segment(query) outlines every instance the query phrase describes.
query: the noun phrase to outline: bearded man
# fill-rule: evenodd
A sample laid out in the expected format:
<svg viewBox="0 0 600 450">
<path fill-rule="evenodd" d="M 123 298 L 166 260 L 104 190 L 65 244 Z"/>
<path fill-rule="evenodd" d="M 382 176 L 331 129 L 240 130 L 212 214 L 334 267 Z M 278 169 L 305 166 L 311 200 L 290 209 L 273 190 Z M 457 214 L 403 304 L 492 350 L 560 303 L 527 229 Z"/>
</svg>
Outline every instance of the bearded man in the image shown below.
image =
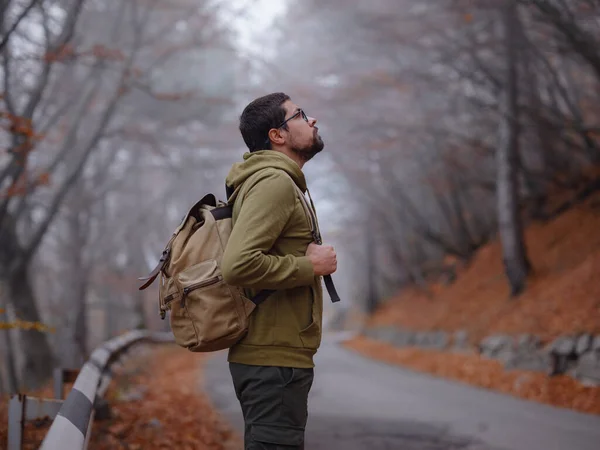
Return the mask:
<svg viewBox="0 0 600 450">
<path fill-rule="evenodd" d="M 248 104 L 241 114 L 239 128 L 248 150 L 243 157 L 244 161 L 234 164 L 226 180 L 229 204 L 233 205 L 233 228 L 222 261 L 223 277 L 228 284 L 242 287 L 250 299 L 260 292 L 270 292 L 269 297 L 258 305 L 250 316 L 248 333 L 229 350 L 228 361 L 234 387 L 245 419 L 245 450 L 300 450 L 304 448 L 304 435 L 308 414 L 307 402 L 314 376 L 314 357 L 321 342 L 323 301 L 321 281 L 324 276 L 332 301 L 338 300 L 329 275 L 337 270 L 337 259 L 333 247 L 321 243 L 313 204 L 299 197 L 307 192 L 307 183 L 302 169 L 306 163 L 323 150 L 324 144 L 316 126 L 317 120 L 309 116 L 284 93 L 274 93 L 259 98 Z"/>
</svg>

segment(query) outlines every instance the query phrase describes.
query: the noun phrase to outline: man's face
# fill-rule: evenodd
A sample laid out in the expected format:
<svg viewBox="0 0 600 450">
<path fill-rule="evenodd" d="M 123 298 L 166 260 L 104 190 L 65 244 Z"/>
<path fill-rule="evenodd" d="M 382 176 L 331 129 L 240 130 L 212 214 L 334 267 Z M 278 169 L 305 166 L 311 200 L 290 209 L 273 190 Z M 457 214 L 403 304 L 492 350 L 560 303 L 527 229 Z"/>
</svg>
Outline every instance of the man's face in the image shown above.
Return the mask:
<svg viewBox="0 0 600 450">
<path fill-rule="evenodd" d="M 316 126 L 317 120 L 314 118 L 305 116 L 301 113 L 301 109 L 295 104 L 288 99 L 283 105 L 286 112 L 286 120 L 295 115 L 293 118 L 286 123 L 289 142 L 291 150 L 299 156 L 303 161 L 308 161 L 324 149 L 324 144 Z"/>
</svg>

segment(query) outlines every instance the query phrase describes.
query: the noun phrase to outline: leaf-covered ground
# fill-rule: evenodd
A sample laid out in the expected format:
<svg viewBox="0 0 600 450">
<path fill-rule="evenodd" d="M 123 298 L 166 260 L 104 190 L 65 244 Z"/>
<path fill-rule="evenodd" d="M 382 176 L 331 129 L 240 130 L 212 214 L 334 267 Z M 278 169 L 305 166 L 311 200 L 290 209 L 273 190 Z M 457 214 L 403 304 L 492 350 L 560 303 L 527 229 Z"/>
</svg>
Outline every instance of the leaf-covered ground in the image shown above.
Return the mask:
<svg viewBox="0 0 600 450">
<path fill-rule="evenodd" d="M 452 284 L 434 283 L 426 290 L 413 288 L 407 289 L 380 307 L 368 321 L 370 325 L 394 325 L 418 331 L 435 330 L 453 331 L 466 330 L 473 344 L 489 334 L 500 333 L 514 335 L 529 333 L 538 335 L 545 343 L 562 334 L 592 333 L 600 336 L 600 195 L 596 195 L 546 224 L 534 223 L 526 228 L 526 246 L 534 271 L 525 293 L 517 298 L 510 298 L 507 282 L 503 272 L 502 255 L 499 243 L 493 242 L 480 250 L 468 266 L 459 269 L 456 281 Z M 500 363 L 472 354 L 454 354 L 418 349 L 397 349 L 392 346 L 359 337 L 345 345 L 368 356 L 421 371 L 528 399 L 590 413 L 600 414 L 600 388 L 587 387 L 566 376 L 548 378 L 543 374 L 519 371 L 505 371 Z"/>
<path fill-rule="evenodd" d="M 202 391 L 202 364 L 208 355 L 191 353 L 176 346 L 168 346 L 162 349 L 150 352 L 140 360 L 131 361 L 123 373 L 115 379 L 105 397 L 111 406 L 112 419 L 95 421 L 90 450 L 117 450 L 121 449 L 136 450 L 174 449 L 189 450 L 233 450 L 241 447 L 238 438 L 216 413 L 207 397 Z"/>
<path fill-rule="evenodd" d="M 105 420 L 95 420 L 92 429 L 92 438 L 88 448 L 92 450 L 142 450 L 164 450 L 168 449 L 187 450 L 236 450 L 242 447 L 239 439 L 226 424 L 222 422 L 202 390 L 202 364 L 208 355 L 194 354 L 173 345 L 133 349 L 132 356 L 117 370 L 105 397 L 111 406 L 112 417 Z M 24 431 L 23 450 L 38 449 L 48 429 L 49 422 L 29 423 Z M 0 449 L 5 448 L 7 442 L 8 396 L 2 396 L 0 406 Z M 31 395 L 52 398 L 51 386 Z M 65 393 L 69 392 L 71 386 L 66 386 Z"/>
<path fill-rule="evenodd" d="M 468 266 L 460 269 L 455 283 L 450 285 L 433 283 L 428 291 L 413 288 L 405 290 L 379 308 L 370 320 L 370 324 L 393 324 L 416 330 L 467 330 L 473 342 L 493 333 L 506 333 L 510 334 L 533 333 L 547 341 L 561 334 L 587 332 L 600 335 L 600 196 L 597 195 L 546 224 L 534 223 L 526 228 L 526 246 L 534 271 L 524 294 L 515 299 L 510 299 L 508 286 L 503 270 L 502 253 L 498 242 L 493 242 L 480 250 Z"/>
</svg>

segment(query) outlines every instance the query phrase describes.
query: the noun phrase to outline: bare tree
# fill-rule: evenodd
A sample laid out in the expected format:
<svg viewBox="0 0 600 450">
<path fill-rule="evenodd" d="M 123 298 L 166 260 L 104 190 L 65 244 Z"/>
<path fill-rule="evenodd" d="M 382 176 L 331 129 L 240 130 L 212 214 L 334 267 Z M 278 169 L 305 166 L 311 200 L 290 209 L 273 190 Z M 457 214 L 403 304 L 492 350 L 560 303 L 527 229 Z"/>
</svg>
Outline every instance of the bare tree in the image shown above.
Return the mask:
<svg viewBox="0 0 600 450">
<path fill-rule="evenodd" d="M 198 121 L 207 116 L 216 121 L 227 103 L 218 104 L 214 96 L 209 110 L 201 100 L 210 97 L 211 93 L 198 91 L 198 77 L 177 78 L 186 53 L 188 67 L 200 68 L 206 58 L 201 52 L 213 43 L 217 46 L 221 44 L 222 26 L 210 24 L 215 14 L 207 2 L 200 4 L 184 0 L 171 0 L 168 12 L 156 1 L 124 1 L 105 6 L 80 0 L 60 3 L 66 16 L 55 17 L 43 1 L 38 3 L 16 29 L 3 49 L 3 77 L 11 146 L 6 164 L 0 167 L 0 230 L 0 262 L 11 308 L 22 320 L 38 322 L 43 318 L 33 290 L 34 280 L 30 267 L 49 233 L 58 226 L 71 230 L 65 242 L 73 246 L 69 253 L 80 263 L 71 275 L 78 277 L 67 297 L 78 300 L 70 305 L 78 305 L 72 339 L 79 342 L 79 353 L 85 354 L 85 302 L 87 283 L 94 260 L 85 255 L 89 234 L 90 217 L 77 195 L 76 186 L 92 170 L 99 178 L 115 184 L 108 166 L 94 155 L 114 152 L 114 147 L 143 137 L 144 132 L 136 132 L 136 127 L 151 136 L 159 133 L 181 141 L 183 123 Z M 46 334 L 33 330 L 21 330 L 21 346 L 24 356 L 23 379 L 28 386 L 35 386 L 51 373 L 53 358 Z M 25 27 L 40 24 L 45 31 L 39 52 L 28 60 L 16 55 L 27 37 Z M 88 192 L 87 184 L 81 193 Z"/>
<path fill-rule="evenodd" d="M 10 0 L 3 0 L 0 6 L 0 27 L 1 31 L 0 42 L 0 51 L 2 51 L 7 44 L 11 36 L 36 5 L 42 2 L 42 0 L 29 0 L 27 4 L 25 4 L 19 12 L 15 20 L 11 23 L 7 23 L 7 14 L 12 8 L 15 3 Z"/>
<path fill-rule="evenodd" d="M 503 260 L 513 296 L 520 294 L 525 288 L 529 268 L 523 235 L 523 228 L 519 202 L 518 170 L 520 129 L 519 118 L 519 63 L 518 59 L 521 31 L 517 7 L 514 2 L 507 2 L 503 9 L 506 61 L 506 69 L 504 118 L 501 125 L 500 142 L 497 153 L 498 176 L 497 180 L 498 214 L 499 231 L 503 252 Z"/>
<path fill-rule="evenodd" d="M 425 1 L 417 5 L 382 0 L 346 8 L 337 0 L 319 1 L 319 15 L 310 14 L 311 2 L 304 3 L 304 13 L 295 9 L 289 20 L 305 31 L 304 48 L 284 39 L 278 61 L 290 54 L 283 67 L 266 66 L 275 73 L 271 82 L 293 92 L 297 103 L 306 104 L 317 111 L 333 159 L 352 187 L 343 201 L 371 202 L 386 225 L 387 248 L 398 250 L 397 264 L 412 267 L 415 274 L 442 273 L 447 254 L 466 260 L 501 229 L 512 292 L 520 292 L 529 269 L 523 238 L 523 226 L 531 210 L 539 217 L 547 216 L 545 200 L 552 188 L 594 187 L 594 180 L 585 180 L 591 164 L 595 164 L 598 144 L 592 130 L 598 125 L 592 99 L 598 99 L 598 77 L 593 75 L 594 51 L 600 41 L 596 18 L 599 12 L 595 1 L 515 3 L 525 27 L 518 21 L 510 25 L 516 34 L 508 44 L 498 31 L 508 26 L 504 6 L 493 1 Z M 304 79 L 312 81 L 307 90 Z M 500 129 L 500 140 L 494 139 Z"/>
</svg>

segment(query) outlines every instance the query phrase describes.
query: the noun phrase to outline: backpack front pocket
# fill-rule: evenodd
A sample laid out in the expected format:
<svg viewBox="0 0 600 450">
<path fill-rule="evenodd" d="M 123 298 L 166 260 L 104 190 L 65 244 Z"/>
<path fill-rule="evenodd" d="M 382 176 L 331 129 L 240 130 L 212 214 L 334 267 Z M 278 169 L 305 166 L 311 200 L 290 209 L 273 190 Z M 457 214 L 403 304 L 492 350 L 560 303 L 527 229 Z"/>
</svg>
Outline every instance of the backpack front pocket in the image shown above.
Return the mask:
<svg viewBox="0 0 600 450">
<path fill-rule="evenodd" d="M 207 288 L 218 283 L 223 280 L 223 277 L 220 275 L 207 280 L 201 281 L 190 285 L 183 288 L 182 292 L 181 301 L 181 307 L 185 307 L 186 298 L 190 293 L 200 289 Z"/>
<path fill-rule="evenodd" d="M 179 295 L 171 301 L 172 316 L 177 320 L 172 321 L 174 336 L 181 335 L 181 344 L 193 351 L 214 351 L 218 349 L 227 348 L 237 341 L 247 329 L 247 316 L 240 290 L 226 284 L 215 260 L 208 260 L 190 267 L 176 275 L 176 282 L 179 287 Z"/>
</svg>

